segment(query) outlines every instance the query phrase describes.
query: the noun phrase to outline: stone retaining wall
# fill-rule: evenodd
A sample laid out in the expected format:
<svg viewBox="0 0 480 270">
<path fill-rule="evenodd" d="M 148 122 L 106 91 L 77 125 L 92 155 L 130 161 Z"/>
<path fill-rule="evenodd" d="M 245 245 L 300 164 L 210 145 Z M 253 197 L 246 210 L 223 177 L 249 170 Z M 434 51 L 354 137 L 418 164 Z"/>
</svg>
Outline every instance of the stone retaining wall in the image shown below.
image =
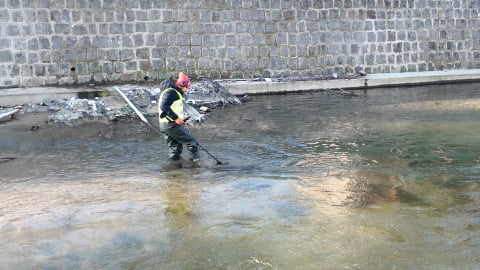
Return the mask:
<svg viewBox="0 0 480 270">
<path fill-rule="evenodd" d="M 163 79 L 182 70 L 194 76 L 216 78 L 285 77 L 340 75 L 363 71 L 367 73 L 389 73 L 473 69 L 480 68 L 480 21 L 479 14 L 480 0 L 453 1 L 441 0 L 177 0 L 0 0 L 0 87 L 60 85 L 106 82 L 121 82 Z"/>
</svg>

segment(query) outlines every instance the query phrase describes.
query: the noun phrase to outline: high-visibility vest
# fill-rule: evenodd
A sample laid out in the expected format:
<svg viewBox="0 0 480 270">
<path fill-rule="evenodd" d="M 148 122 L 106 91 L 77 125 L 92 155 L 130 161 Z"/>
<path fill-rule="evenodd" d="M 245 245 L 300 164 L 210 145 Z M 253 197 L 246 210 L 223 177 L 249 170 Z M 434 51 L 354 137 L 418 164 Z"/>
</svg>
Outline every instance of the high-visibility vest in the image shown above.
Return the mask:
<svg viewBox="0 0 480 270">
<path fill-rule="evenodd" d="M 173 90 L 178 94 L 179 98 L 172 103 L 171 108 L 173 112 L 183 119 L 185 117 L 184 116 L 183 96 L 180 92 L 173 88 L 169 88 L 164 90 L 161 94 L 160 101 L 158 106 L 159 116 L 161 116 L 163 112 L 160 107 L 161 106 L 161 102 L 163 99 L 163 95 L 168 91 Z M 164 117 L 159 119 L 160 122 L 170 122 L 175 120 L 168 116 L 167 116 Z"/>
</svg>

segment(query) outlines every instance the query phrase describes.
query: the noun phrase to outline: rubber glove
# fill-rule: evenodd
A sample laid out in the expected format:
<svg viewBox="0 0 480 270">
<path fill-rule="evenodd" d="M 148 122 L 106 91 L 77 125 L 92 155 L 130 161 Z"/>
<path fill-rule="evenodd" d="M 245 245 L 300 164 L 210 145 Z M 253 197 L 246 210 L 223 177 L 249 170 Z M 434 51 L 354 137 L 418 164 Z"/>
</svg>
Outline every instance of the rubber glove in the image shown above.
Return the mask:
<svg viewBox="0 0 480 270">
<path fill-rule="evenodd" d="M 175 123 L 178 125 L 183 125 L 184 124 L 184 120 L 183 119 L 179 117 L 180 118 L 175 119 Z"/>
</svg>

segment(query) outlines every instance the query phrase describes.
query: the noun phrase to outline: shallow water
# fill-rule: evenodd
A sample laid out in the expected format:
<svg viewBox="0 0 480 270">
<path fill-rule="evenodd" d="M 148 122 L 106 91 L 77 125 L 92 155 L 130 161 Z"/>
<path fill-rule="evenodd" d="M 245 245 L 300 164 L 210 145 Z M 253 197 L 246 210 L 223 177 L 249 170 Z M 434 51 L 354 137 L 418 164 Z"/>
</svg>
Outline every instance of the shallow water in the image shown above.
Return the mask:
<svg viewBox="0 0 480 270">
<path fill-rule="evenodd" d="M 219 166 L 202 151 L 201 167 L 195 169 L 185 162 L 185 168 L 161 172 L 166 166 L 166 149 L 163 140 L 137 122 L 109 125 L 102 123 L 86 123 L 80 126 L 56 128 L 43 125 L 37 132 L 28 129 L 36 120 L 0 123 L 0 157 L 16 158 L 0 160 L 0 265 L 10 269 L 347 269 L 480 269 L 480 132 L 480 83 L 370 90 L 357 97 L 328 96 L 324 92 L 253 97 L 252 101 L 238 106 L 215 110 L 204 124 L 191 128 L 202 145 L 227 165 Z"/>
</svg>

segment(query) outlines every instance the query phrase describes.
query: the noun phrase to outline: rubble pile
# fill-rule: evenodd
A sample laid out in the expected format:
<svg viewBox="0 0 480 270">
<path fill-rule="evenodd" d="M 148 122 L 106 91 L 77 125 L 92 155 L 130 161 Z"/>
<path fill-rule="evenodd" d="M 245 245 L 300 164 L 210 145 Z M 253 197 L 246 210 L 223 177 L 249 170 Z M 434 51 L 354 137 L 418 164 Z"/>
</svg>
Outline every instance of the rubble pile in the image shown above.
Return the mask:
<svg viewBox="0 0 480 270">
<path fill-rule="evenodd" d="M 137 117 L 135 113 L 113 89 L 113 87 L 95 90 L 96 97 L 82 98 L 78 95 L 69 99 L 53 100 L 48 99 L 39 104 L 33 103 L 24 104 L 20 109 L 21 113 L 48 113 L 47 123 L 64 124 L 70 125 L 78 121 L 89 120 L 115 121 L 127 118 Z M 185 96 L 187 102 L 186 111 L 191 118 L 200 121 L 204 119 L 205 113 L 216 107 L 221 106 L 240 104 L 240 99 L 230 93 L 222 86 L 218 83 L 208 79 L 201 79 L 200 81 L 192 83 L 192 86 Z M 124 85 L 119 87 L 121 90 L 144 115 L 152 117 L 158 115 L 158 99 L 160 94 L 168 85 L 170 79 L 162 81 L 157 87 L 130 85 Z"/>
<path fill-rule="evenodd" d="M 199 106 L 223 106 L 231 104 L 240 104 L 241 100 L 237 97 L 229 92 L 219 83 L 206 78 L 204 78 L 199 82 L 191 87 L 187 94 L 187 99 L 191 104 Z"/>
</svg>

